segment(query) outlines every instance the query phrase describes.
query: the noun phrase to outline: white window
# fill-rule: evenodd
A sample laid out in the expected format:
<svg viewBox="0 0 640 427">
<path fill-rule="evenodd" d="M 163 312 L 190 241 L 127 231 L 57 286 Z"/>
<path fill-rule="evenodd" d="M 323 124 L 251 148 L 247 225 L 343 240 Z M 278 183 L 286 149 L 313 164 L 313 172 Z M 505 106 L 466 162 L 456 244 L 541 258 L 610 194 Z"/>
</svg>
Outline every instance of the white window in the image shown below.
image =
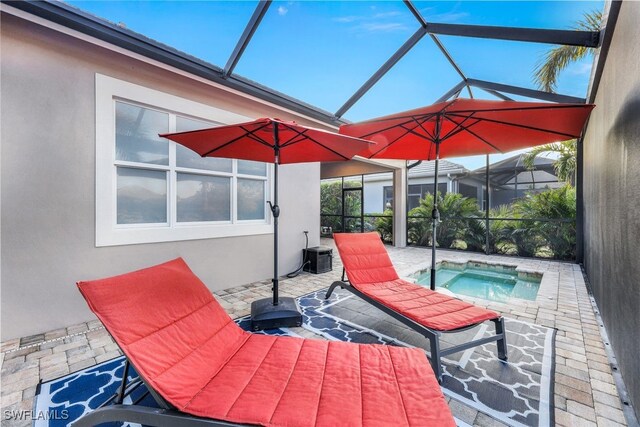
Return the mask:
<svg viewBox="0 0 640 427">
<path fill-rule="evenodd" d="M 187 148 L 158 136 L 161 133 L 187 131 L 211 127 L 222 124 L 246 121 L 251 119 L 230 112 L 101 75 L 96 76 L 96 246 L 104 246 L 273 233 L 266 201 L 271 190 L 270 181 L 271 167 L 264 163 L 222 158 L 202 158 Z"/>
</svg>

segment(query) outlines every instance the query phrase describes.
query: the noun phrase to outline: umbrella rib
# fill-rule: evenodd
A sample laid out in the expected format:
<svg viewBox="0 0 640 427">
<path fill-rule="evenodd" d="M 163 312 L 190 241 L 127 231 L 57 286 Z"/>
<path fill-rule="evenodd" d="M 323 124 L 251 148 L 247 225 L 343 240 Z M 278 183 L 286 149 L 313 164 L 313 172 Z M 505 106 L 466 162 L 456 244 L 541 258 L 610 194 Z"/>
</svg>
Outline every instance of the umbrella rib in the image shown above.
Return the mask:
<svg viewBox="0 0 640 427">
<path fill-rule="evenodd" d="M 417 124 L 420 126 L 430 139 L 431 142 L 435 141 L 436 137 L 436 136 L 430 133 L 423 125 L 428 119 L 421 122 L 415 121 L 419 123 Z M 431 153 L 433 149 L 433 144 L 432 142 L 429 146 L 429 150 L 428 157 L 426 158 L 430 159 L 431 157 Z"/>
<path fill-rule="evenodd" d="M 290 138 L 290 140 L 281 145 L 282 148 L 287 147 L 303 141 L 307 139 L 311 141 L 325 149 L 346 160 L 349 160 L 349 158 L 327 146 L 321 143 L 314 138 L 308 135 L 305 135 L 308 129 L 301 132 L 283 123 L 280 123 L 285 127 L 295 132 L 300 136 L 304 138 L 296 141 L 293 140 L 297 137 Z"/>
<path fill-rule="evenodd" d="M 243 138 L 247 136 L 251 138 L 264 145 L 271 147 L 273 147 L 266 142 L 252 134 L 268 126 L 270 124 L 265 124 L 258 128 L 253 131 L 249 131 L 242 126 L 238 126 L 247 133 L 237 137 L 213 149 L 212 149 L 201 155 L 201 157 L 206 157 L 215 152 L 234 143 Z M 196 131 L 190 131 L 193 132 L 198 132 Z"/>
<path fill-rule="evenodd" d="M 419 134 L 414 131 L 415 127 L 412 129 L 407 129 L 404 125 L 412 122 L 408 122 L 403 124 L 393 126 L 387 129 L 380 131 L 374 132 L 369 135 L 374 135 L 396 127 L 399 127 L 407 131 L 396 138 L 396 139 L 382 147 L 377 151 L 371 154 L 368 158 L 372 158 L 388 148 L 410 133 L 414 134 L 417 136 L 426 140 L 429 138 L 426 138 L 422 135 Z"/>
<path fill-rule="evenodd" d="M 399 117 L 400 119 L 405 118 L 409 118 L 406 122 L 391 125 L 388 127 L 371 132 L 367 134 L 360 135 L 359 138 L 364 138 L 387 131 L 399 126 L 403 126 L 410 123 L 414 122 L 418 116 L 407 116 L 405 117 Z M 431 112 L 430 114 L 420 115 L 420 118 L 423 119 L 428 120 L 436 114 Z M 367 124 L 376 123 L 376 121 L 369 122 L 364 122 L 361 124 Z M 393 119 L 385 119 L 379 121 L 382 122 Z M 398 119 L 397 117 L 392 120 Z"/>
<path fill-rule="evenodd" d="M 306 138 L 325 149 L 341 157 L 346 160 L 350 159 L 346 156 L 333 149 L 318 141 L 316 139 L 309 136 L 306 136 Z M 296 141 L 299 142 L 301 141 Z"/>
<path fill-rule="evenodd" d="M 427 135 L 431 140 L 435 140 L 435 136 L 430 133 L 423 125 L 428 119 L 421 122 L 420 122 L 416 119 L 413 120 L 417 123 L 417 126 L 415 127 L 419 126 Z M 415 129 L 414 127 L 413 129 Z"/>
<path fill-rule="evenodd" d="M 474 117 L 472 116 L 476 113 L 472 113 L 469 115 L 465 116 L 462 122 L 458 123 L 450 119 L 445 115 L 444 118 L 448 120 L 456 125 L 457 126 L 453 129 L 443 137 L 442 136 L 441 141 L 443 141 L 455 135 L 464 130 L 462 126 L 466 121 L 472 118 L 473 118 L 477 121 L 470 126 L 472 126 L 478 123 L 480 121 Z"/>
<path fill-rule="evenodd" d="M 280 143 L 280 148 L 288 147 L 290 145 L 296 144 L 305 140 L 305 138 L 309 138 L 308 137 L 305 133 L 306 131 L 302 132 L 300 132 L 281 144 Z M 300 138 L 298 139 L 295 138 Z"/>
<path fill-rule="evenodd" d="M 403 125 L 401 125 L 397 126 L 407 131 L 406 133 L 401 136 L 403 137 L 410 133 L 418 137 L 431 141 L 435 140 L 435 136 L 430 134 L 422 125 L 425 122 L 421 123 L 416 120 L 416 126 L 412 128 L 409 128 Z M 427 135 L 426 136 L 422 135 L 414 130 L 419 127 L 424 130 Z"/>
<path fill-rule="evenodd" d="M 306 129 L 302 131 L 300 131 L 290 126 L 285 123 L 281 122 L 280 125 L 296 133 L 295 134 L 295 135 L 288 140 L 280 144 L 280 147 L 283 148 L 283 147 L 303 141 L 305 138 L 309 138 L 304 134 L 310 129 Z M 302 139 L 297 141 L 294 140 L 298 137 L 302 137 Z"/>
<path fill-rule="evenodd" d="M 484 121 L 489 122 L 527 129 L 547 133 L 551 133 L 562 136 L 568 136 L 570 139 L 579 137 L 579 135 L 574 135 L 552 130 L 540 128 L 524 125 L 518 124 L 486 118 L 476 117 L 476 119 Z M 450 116 L 461 117 L 467 117 L 465 116 L 461 116 L 455 113 L 449 113 Z"/>
<path fill-rule="evenodd" d="M 460 124 L 460 127 L 474 136 L 487 145 L 488 145 L 497 151 L 501 153 L 504 153 L 500 149 L 483 138 L 481 137 L 476 133 L 470 130 L 469 127 Z M 454 123 L 457 123 L 449 117 L 446 118 Z"/>
<path fill-rule="evenodd" d="M 373 158 L 383 151 L 387 149 L 401 139 L 406 133 L 397 138 L 393 141 L 371 154 L 368 158 Z"/>
<path fill-rule="evenodd" d="M 250 133 L 248 133 L 247 132 L 246 137 L 256 142 L 269 148 L 275 148 L 275 147 L 264 140 Z"/>
<path fill-rule="evenodd" d="M 480 122 L 479 118 L 474 120 L 477 120 L 466 127 L 468 128 L 463 127 L 461 122 L 459 127 L 445 136 L 446 137 L 442 140 L 445 140 L 454 136 L 464 131 Z M 447 117 L 447 120 L 457 124 L 456 122 Z"/>
<path fill-rule="evenodd" d="M 284 144 L 279 147 L 284 148 L 285 148 L 289 147 L 298 143 L 304 142 L 306 138 L 307 139 L 314 141 L 312 142 L 317 142 L 314 140 L 306 135 L 297 135 L 297 136 L 289 140 Z M 296 140 L 295 138 L 301 137 L 301 138 Z"/>
<path fill-rule="evenodd" d="M 296 135 L 290 139 L 280 145 L 280 148 L 285 148 L 300 142 L 302 142 L 309 137 L 303 134 L 298 134 L 300 135 Z M 296 141 L 296 138 L 300 138 L 298 139 Z"/>
</svg>

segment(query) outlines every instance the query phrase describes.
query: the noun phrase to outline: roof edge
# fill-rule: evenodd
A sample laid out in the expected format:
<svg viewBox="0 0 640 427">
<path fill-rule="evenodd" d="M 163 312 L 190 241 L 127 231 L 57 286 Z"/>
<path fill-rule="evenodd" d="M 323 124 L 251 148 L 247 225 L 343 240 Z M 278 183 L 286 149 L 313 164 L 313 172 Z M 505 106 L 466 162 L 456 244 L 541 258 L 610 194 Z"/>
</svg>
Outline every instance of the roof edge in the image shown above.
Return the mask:
<svg viewBox="0 0 640 427">
<path fill-rule="evenodd" d="M 39 1 L 27 0 L 16 1 L 12 0 L 2 2 L 16 9 L 84 34 L 204 79 L 257 98 L 324 123 L 330 126 L 338 126 L 346 122 L 333 114 L 255 82 L 239 76 L 225 76 L 222 68 L 192 56 L 140 34 L 61 2 L 46 0 Z"/>
</svg>

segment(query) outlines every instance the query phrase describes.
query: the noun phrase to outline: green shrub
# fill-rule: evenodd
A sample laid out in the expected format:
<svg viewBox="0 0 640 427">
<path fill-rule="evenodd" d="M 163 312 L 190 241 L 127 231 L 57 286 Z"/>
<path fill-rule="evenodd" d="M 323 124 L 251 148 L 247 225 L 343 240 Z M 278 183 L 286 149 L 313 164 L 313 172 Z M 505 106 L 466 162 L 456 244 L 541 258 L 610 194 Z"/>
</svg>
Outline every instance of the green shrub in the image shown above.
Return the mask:
<svg viewBox="0 0 640 427">
<path fill-rule="evenodd" d="M 506 243 L 511 242 L 509 234 L 506 230 L 507 221 L 501 218 L 508 218 L 512 216 L 512 211 L 508 205 L 502 205 L 498 207 L 491 209 L 489 213 L 490 218 L 498 218 L 489 221 L 489 253 L 504 253 L 502 249 Z M 486 246 L 486 221 L 483 217 L 482 219 L 470 220 L 468 223 L 468 228 L 465 234 L 465 238 L 468 250 L 485 252 Z M 479 215 L 484 215 L 480 211 Z"/>
<path fill-rule="evenodd" d="M 537 251 L 550 251 L 553 257 L 557 259 L 574 259 L 576 254 L 576 193 L 574 188 L 567 185 L 557 189 L 552 189 L 536 194 L 528 194 L 514 203 L 513 212 L 524 220 L 512 231 L 517 235 L 523 235 L 530 239 L 534 235 L 539 243 L 530 256 L 536 255 Z M 538 221 L 538 219 L 549 219 L 557 221 Z"/>
<path fill-rule="evenodd" d="M 436 242 L 439 247 L 450 248 L 456 240 L 468 241 L 466 235 L 469 231 L 469 224 L 478 221 L 464 218 L 481 216 L 475 199 L 465 197 L 457 193 L 447 193 L 443 196 L 438 191 L 438 205 L 441 221 L 438 225 Z M 428 194 L 420 202 L 419 206 L 409 211 L 408 233 L 410 242 L 419 245 L 431 245 L 432 238 L 431 219 L 431 213 L 433 209 L 433 195 Z"/>
<path fill-rule="evenodd" d="M 391 209 L 387 209 L 380 215 L 384 215 L 382 216 L 371 219 L 375 219 L 373 222 L 373 228 L 380 233 L 381 237 L 384 242 L 391 243 L 393 239 L 393 212 Z"/>
</svg>

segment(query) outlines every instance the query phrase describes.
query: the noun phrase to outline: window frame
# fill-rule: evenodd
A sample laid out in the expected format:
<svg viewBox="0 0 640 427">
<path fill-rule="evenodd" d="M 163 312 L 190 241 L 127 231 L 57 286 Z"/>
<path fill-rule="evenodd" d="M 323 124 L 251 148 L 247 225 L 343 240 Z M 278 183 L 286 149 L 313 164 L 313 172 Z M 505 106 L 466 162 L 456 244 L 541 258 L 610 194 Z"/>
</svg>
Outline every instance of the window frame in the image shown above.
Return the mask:
<svg viewBox="0 0 640 427">
<path fill-rule="evenodd" d="M 273 192 L 273 165 L 267 165 L 265 176 L 238 174 L 238 160 L 232 160 L 232 173 L 176 166 L 176 150 L 169 140 L 169 166 L 116 160 L 116 101 L 169 114 L 169 129 L 175 129 L 176 116 L 223 124 L 238 123 L 252 119 L 245 116 L 135 84 L 96 73 L 96 134 L 95 141 L 96 155 L 95 218 L 96 228 L 95 243 L 97 247 L 191 240 L 266 234 L 273 234 L 273 222 L 270 210 L 265 208 L 265 219 L 251 220 L 238 220 L 237 205 L 237 179 L 249 179 L 264 182 L 265 199 L 269 200 Z M 165 171 L 167 182 L 167 223 L 117 224 L 117 167 Z M 177 222 L 177 177 L 179 173 L 212 176 L 230 176 L 230 221 L 211 221 Z"/>
</svg>

